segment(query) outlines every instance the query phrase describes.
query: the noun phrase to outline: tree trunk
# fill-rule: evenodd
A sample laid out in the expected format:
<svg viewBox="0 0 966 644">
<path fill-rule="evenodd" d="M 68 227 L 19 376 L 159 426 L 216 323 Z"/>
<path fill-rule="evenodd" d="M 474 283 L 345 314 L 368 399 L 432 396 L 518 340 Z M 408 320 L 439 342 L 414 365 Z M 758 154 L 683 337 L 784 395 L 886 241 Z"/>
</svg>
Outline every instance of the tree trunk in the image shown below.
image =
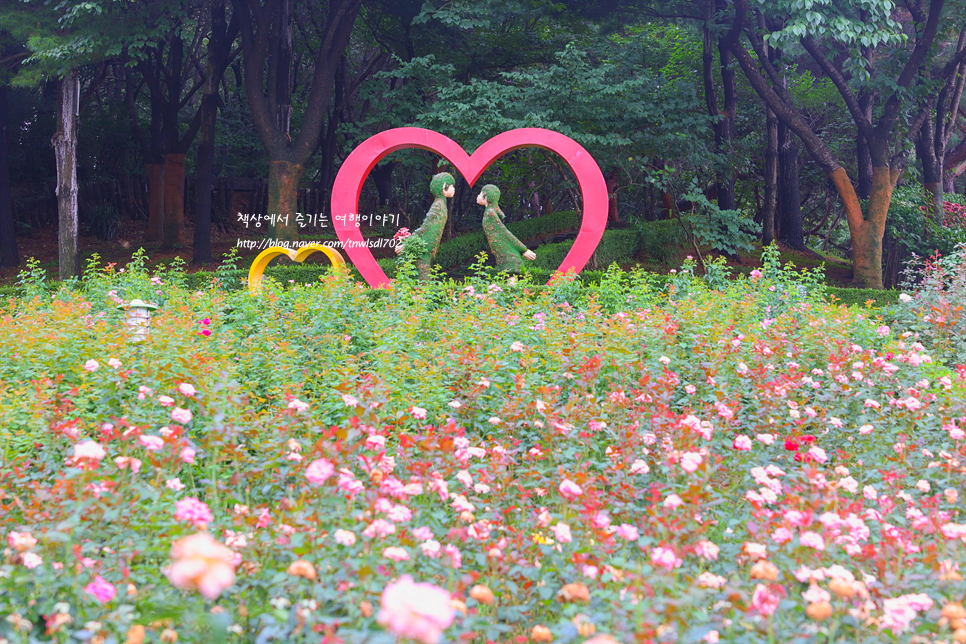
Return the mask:
<svg viewBox="0 0 966 644">
<path fill-rule="evenodd" d="M 675 207 L 675 203 L 672 194 L 669 192 L 664 191 L 661 195 L 662 207 L 664 214 L 662 219 L 672 219 Z"/>
<path fill-rule="evenodd" d="M 362 0 L 330 0 L 324 24 L 320 25 L 319 46 L 312 65 L 312 79 L 300 128 L 296 138 L 290 134 L 291 112 L 290 52 L 291 20 L 288 1 L 263 3 L 250 0 L 231 0 L 234 8 L 233 19 L 238 18 L 245 62 L 244 72 L 245 88 L 256 129 L 269 154 L 270 161 L 268 214 L 289 214 L 289 223 L 279 222 L 269 228 L 269 235 L 284 239 L 296 239 L 298 231 L 294 216 L 297 206 L 297 188 L 304 166 L 315 150 L 330 106 L 338 64 L 346 50 Z"/>
<path fill-rule="evenodd" d="M 930 205 L 931 215 L 941 214 L 943 210 L 943 201 L 941 180 L 942 176 L 941 156 L 937 155 L 937 148 L 940 141 L 935 140 L 941 137 L 941 133 L 934 130 L 932 112 L 937 103 L 934 99 L 927 106 L 927 115 L 919 130 L 915 143 L 917 156 L 921 162 L 922 170 L 923 188 L 927 195 Z"/>
<path fill-rule="evenodd" d="M 79 107 L 79 81 L 76 71 L 72 71 L 61 83 L 60 101 L 58 107 L 58 126 L 52 141 L 55 154 L 57 173 L 57 190 L 59 227 L 58 234 L 59 258 L 59 278 L 62 280 L 79 275 L 80 260 L 78 244 L 78 190 L 76 172 L 76 136 L 77 114 Z"/>
<path fill-rule="evenodd" d="M 868 207 L 868 216 L 856 227 L 854 217 L 849 218 L 850 230 L 853 241 L 853 252 L 854 280 L 856 287 L 883 289 L 882 270 L 882 245 L 886 219 L 894 186 L 894 177 L 898 177 L 888 167 L 873 167 L 872 185 Z M 835 185 L 840 189 L 841 178 Z M 858 203 L 856 199 L 853 207 L 858 208 Z M 843 181 L 849 182 L 846 176 Z"/>
<path fill-rule="evenodd" d="M 8 96 L 9 86 L 4 84 L 0 83 L 0 267 L 14 267 L 19 265 L 19 257 L 16 236 L 9 171 L 8 110 Z"/>
<path fill-rule="evenodd" d="M 164 235 L 163 248 L 173 248 L 177 246 L 183 246 L 185 169 L 185 154 L 165 154 L 164 177 L 164 224 L 163 229 Z"/>
<path fill-rule="evenodd" d="M 802 251 L 806 250 L 804 239 L 799 186 L 799 167 L 798 163 L 799 149 L 797 138 L 780 122 L 777 133 L 779 152 L 778 162 L 779 188 L 779 194 L 778 198 L 780 218 L 778 237 L 785 245 L 792 249 Z"/>
<path fill-rule="evenodd" d="M 617 188 L 617 182 L 618 176 L 616 172 L 610 172 L 605 177 L 605 182 L 608 193 L 608 213 L 607 220 L 610 222 L 618 222 L 618 208 L 616 192 Z"/>
<path fill-rule="evenodd" d="M 873 167 L 870 150 L 867 140 L 860 133 L 857 137 L 856 142 L 857 164 L 857 192 L 859 200 L 866 200 L 870 197 L 872 182 L 872 171 Z M 858 99 L 859 107 L 870 123 L 873 117 L 872 110 L 873 95 L 869 93 L 861 93 Z"/>
<path fill-rule="evenodd" d="M 218 89 L 225 70 L 230 61 L 230 46 L 237 34 L 237 21 L 232 21 L 231 25 L 226 25 L 226 9 L 225 0 L 217 0 L 210 7 L 211 27 L 207 51 L 204 93 L 199 111 L 201 139 L 196 158 L 197 165 L 195 186 L 194 241 L 192 264 L 213 262 L 211 248 L 212 198 L 216 125 L 218 109 Z"/>
<path fill-rule="evenodd" d="M 291 241 L 298 239 L 298 229 L 295 219 L 298 208 L 297 199 L 299 181 L 304 170 L 304 166 L 284 161 L 272 160 L 270 164 L 268 188 L 268 213 L 276 222 L 269 225 L 267 235 L 276 239 Z M 281 221 L 276 216 L 287 216 L 287 221 Z"/>
<path fill-rule="evenodd" d="M 729 45 L 719 38 L 718 45 L 721 77 L 722 77 L 724 106 L 720 128 L 720 138 L 717 145 L 718 151 L 726 156 L 730 156 L 734 134 L 737 94 L 735 72 L 732 66 L 732 56 Z M 729 169 L 724 172 L 719 182 L 718 195 L 718 207 L 723 210 L 735 210 L 735 181 L 733 172 Z M 723 9 L 725 3 L 718 3 Z"/>
<path fill-rule="evenodd" d="M 869 211 L 870 216 L 867 220 L 863 215 L 857 195 L 845 170 L 839 167 L 828 176 L 835 186 L 845 209 L 852 241 L 853 283 L 855 287 L 881 289 L 883 285 L 882 274 L 882 242 L 884 231 L 885 218 L 891 199 L 892 185 L 889 168 L 874 168 L 872 188 L 870 192 Z M 873 219 L 873 214 L 881 220 Z"/>
<path fill-rule="evenodd" d="M 216 118 L 217 114 L 217 89 L 211 81 L 211 64 L 208 69 L 209 79 L 206 83 L 206 89 L 201 103 L 202 117 L 199 146 L 197 152 L 197 169 L 195 187 L 194 242 L 192 263 L 197 264 L 213 262 L 211 250 L 211 234 L 212 212 L 211 206 Z"/>
<path fill-rule="evenodd" d="M 395 166 L 395 162 L 390 162 L 375 166 L 370 173 L 377 189 L 378 197 L 378 202 L 377 206 L 379 209 L 390 206 L 392 194 L 391 179 Z"/>
<path fill-rule="evenodd" d="M 162 240 L 164 227 L 165 179 L 165 165 L 158 163 L 152 163 L 145 166 L 148 180 L 148 221 L 145 241 L 150 242 L 157 242 Z"/>
<path fill-rule="evenodd" d="M 766 132 L 767 142 L 765 155 L 764 178 L 764 202 L 762 210 L 762 245 L 766 246 L 772 243 L 776 238 L 776 218 L 778 183 L 778 121 L 773 111 L 766 107 Z"/>
</svg>

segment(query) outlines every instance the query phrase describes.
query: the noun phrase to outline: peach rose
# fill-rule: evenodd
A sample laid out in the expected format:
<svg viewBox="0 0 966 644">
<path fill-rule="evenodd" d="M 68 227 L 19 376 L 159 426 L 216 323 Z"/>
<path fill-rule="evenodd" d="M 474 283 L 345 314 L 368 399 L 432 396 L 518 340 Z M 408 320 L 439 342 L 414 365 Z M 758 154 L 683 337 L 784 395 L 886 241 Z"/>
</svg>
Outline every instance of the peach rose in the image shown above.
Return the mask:
<svg viewBox="0 0 966 644">
<path fill-rule="evenodd" d="M 170 555 L 174 562 L 164 572 L 171 583 L 178 588 L 190 590 L 198 590 L 207 600 L 213 600 L 234 583 L 234 552 L 214 539 L 210 534 L 203 532 L 180 539 L 173 544 Z"/>
</svg>

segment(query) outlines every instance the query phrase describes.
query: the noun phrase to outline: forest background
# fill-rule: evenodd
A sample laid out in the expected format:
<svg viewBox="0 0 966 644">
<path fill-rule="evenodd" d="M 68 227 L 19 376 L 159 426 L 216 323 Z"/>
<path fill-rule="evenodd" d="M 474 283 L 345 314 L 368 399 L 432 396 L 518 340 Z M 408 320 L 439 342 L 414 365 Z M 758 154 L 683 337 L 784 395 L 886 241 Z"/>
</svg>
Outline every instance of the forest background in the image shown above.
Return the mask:
<svg viewBox="0 0 966 644">
<path fill-rule="evenodd" d="M 633 228 L 664 219 L 676 219 L 688 240 L 735 258 L 754 241 L 851 259 L 853 285 L 874 288 L 896 285 L 904 257 L 948 251 L 966 238 L 963 197 L 966 162 L 966 114 L 962 102 L 966 70 L 966 3 L 960 0 L 853 0 L 833 3 L 796 0 L 599 1 L 577 2 L 462 0 L 332 0 L 324 3 L 283 0 L 4 0 L 0 5 L 0 266 L 22 265 L 18 244 L 56 228 L 60 278 L 78 275 L 84 254 L 79 234 L 169 252 L 189 250 L 194 264 L 213 262 L 213 234 L 291 239 L 325 238 L 329 196 L 341 160 L 364 139 L 389 127 L 416 126 L 437 130 L 471 150 L 497 133 L 519 127 L 544 127 L 571 136 L 591 152 L 602 168 L 610 193 L 609 228 Z M 517 151 L 498 160 L 481 181 L 499 183 L 508 221 L 538 220 L 558 211 L 581 211 L 579 189 L 565 162 L 537 149 Z M 398 214 L 395 225 L 417 226 L 430 201 L 428 178 L 442 166 L 429 152 L 404 149 L 374 168 L 364 190 L 359 212 Z M 445 238 L 480 229 L 476 193 L 460 180 Z M 287 221 L 252 219 L 267 213 L 291 213 Z M 367 234 L 392 234 L 388 227 L 373 226 Z"/>
</svg>

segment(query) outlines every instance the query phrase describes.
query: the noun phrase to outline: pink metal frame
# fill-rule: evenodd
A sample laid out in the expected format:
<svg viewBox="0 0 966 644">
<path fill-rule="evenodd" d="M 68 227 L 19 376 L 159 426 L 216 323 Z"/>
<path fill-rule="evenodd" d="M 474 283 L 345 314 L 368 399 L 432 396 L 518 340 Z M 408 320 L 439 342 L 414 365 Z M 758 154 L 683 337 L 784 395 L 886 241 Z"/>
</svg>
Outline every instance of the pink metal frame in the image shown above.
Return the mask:
<svg viewBox="0 0 966 644">
<path fill-rule="evenodd" d="M 608 199 L 605 181 L 598 165 L 589 153 L 575 141 L 554 131 L 536 128 L 517 129 L 502 133 L 488 140 L 471 155 L 467 154 L 459 144 L 445 136 L 433 131 L 420 128 L 396 128 L 374 135 L 359 145 L 344 161 L 335 180 L 331 203 L 334 228 L 346 254 L 371 287 L 380 287 L 388 284 L 388 278 L 366 246 L 359 228 L 345 215 L 358 213 L 358 202 L 364 181 L 373 167 L 382 159 L 396 150 L 407 148 L 425 149 L 447 159 L 466 179 L 471 186 L 496 159 L 511 151 L 526 147 L 538 147 L 557 153 L 565 160 L 574 172 L 581 188 L 584 208 L 582 222 L 574 245 L 557 270 L 563 272 L 583 270 L 601 240 L 607 221 Z"/>
</svg>

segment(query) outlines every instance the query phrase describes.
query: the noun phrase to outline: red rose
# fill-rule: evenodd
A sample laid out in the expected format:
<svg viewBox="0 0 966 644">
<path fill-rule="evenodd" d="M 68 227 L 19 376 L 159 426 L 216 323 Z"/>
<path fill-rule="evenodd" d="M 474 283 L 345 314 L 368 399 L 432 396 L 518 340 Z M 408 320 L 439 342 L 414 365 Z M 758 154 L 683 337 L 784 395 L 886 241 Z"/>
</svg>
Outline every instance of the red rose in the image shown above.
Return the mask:
<svg viewBox="0 0 966 644">
<path fill-rule="evenodd" d="M 786 440 L 784 446 L 787 451 L 797 451 L 799 447 L 797 442 L 790 440 Z"/>
</svg>

